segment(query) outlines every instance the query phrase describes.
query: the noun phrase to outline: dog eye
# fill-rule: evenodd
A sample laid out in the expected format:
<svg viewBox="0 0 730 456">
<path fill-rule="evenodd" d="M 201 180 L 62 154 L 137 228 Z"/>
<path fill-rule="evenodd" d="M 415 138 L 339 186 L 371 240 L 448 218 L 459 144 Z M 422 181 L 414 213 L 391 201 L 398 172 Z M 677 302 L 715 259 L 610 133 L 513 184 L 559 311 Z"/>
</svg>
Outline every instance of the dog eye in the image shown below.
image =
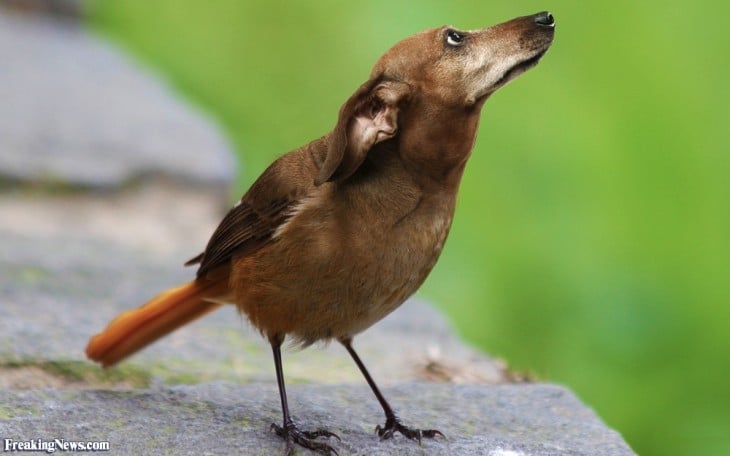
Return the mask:
<svg viewBox="0 0 730 456">
<path fill-rule="evenodd" d="M 448 30 L 446 33 L 446 41 L 448 45 L 456 47 L 462 45 L 464 41 L 464 35 L 454 30 Z"/>
</svg>

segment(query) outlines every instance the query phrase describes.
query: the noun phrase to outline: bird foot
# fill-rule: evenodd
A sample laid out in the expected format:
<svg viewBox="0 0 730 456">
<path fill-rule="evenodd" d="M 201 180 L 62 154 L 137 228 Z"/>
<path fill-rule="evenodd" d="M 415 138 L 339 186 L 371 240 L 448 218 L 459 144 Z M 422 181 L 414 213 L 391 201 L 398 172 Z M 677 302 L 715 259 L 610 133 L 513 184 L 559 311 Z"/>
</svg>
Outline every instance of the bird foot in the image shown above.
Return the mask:
<svg viewBox="0 0 730 456">
<path fill-rule="evenodd" d="M 337 451 L 329 445 L 314 440 L 320 437 L 324 437 L 328 438 L 333 437 L 340 441 L 339 436 L 329 431 L 322 429 L 314 431 L 302 431 L 292 422 L 288 422 L 283 427 L 272 423 L 271 428 L 276 434 L 284 439 L 287 443 L 287 455 L 293 454 L 294 448 L 294 444 L 298 445 L 326 456 L 334 455 L 338 455 Z"/>
<path fill-rule="evenodd" d="M 438 436 L 446 438 L 444 434 L 438 430 L 432 429 L 427 430 L 413 429 L 402 425 L 396 417 L 387 418 L 384 426 L 377 425 L 375 429 L 381 440 L 385 440 L 391 438 L 397 432 L 412 440 L 416 440 L 421 443 L 422 438 L 434 438 Z"/>
</svg>

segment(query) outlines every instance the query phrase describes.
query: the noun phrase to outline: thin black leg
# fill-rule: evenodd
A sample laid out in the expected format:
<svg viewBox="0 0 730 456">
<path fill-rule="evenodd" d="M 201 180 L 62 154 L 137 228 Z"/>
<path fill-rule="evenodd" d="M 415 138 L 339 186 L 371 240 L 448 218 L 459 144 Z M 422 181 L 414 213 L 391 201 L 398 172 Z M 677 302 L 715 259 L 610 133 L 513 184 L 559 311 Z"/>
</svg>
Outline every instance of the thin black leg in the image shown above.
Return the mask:
<svg viewBox="0 0 730 456">
<path fill-rule="evenodd" d="M 410 439 L 416 440 L 420 443 L 422 438 L 434 438 L 437 436 L 446 437 L 440 431 L 433 429 L 429 430 L 411 429 L 401 424 L 400 421 L 391 407 L 382 394 L 358 355 L 354 350 L 352 346 L 352 339 L 342 339 L 340 341 L 344 346 L 353 359 L 365 378 L 383 409 L 386 416 L 386 421 L 384 426 L 376 425 L 376 431 L 382 440 L 384 440 L 392 437 L 395 432 L 398 432 Z"/>
<path fill-rule="evenodd" d="M 283 417 L 283 423 L 282 427 L 272 422 L 271 428 L 276 434 L 286 440 L 287 444 L 287 454 L 291 454 L 294 449 L 292 444 L 295 443 L 301 446 L 324 455 L 338 454 L 336 450 L 327 444 L 313 441 L 319 437 L 333 437 L 341 440 L 336 434 L 322 429 L 311 432 L 299 430 L 291 418 L 288 405 L 282 366 L 280 348 L 285 337 L 275 337 L 270 339 L 274 358 L 278 387 L 280 395 Z"/>
<path fill-rule="evenodd" d="M 280 348 L 283 341 L 271 341 L 277 380 L 283 415 L 283 423 L 285 427 L 292 422 L 289 411 L 285 385 Z"/>
</svg>

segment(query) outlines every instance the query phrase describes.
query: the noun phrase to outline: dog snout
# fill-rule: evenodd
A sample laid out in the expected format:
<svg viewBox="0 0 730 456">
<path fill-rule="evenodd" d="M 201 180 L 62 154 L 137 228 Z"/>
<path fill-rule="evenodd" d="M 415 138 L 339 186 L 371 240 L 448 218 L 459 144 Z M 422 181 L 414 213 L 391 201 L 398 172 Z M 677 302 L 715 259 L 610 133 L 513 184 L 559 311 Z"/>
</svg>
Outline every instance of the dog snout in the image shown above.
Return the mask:
<svg viewBox="0 0 730 456">
<path fill-rule="evenodd" d="M 555 26 L 555 21 L 553 15 L 549 12 L 545 11 L 534 15 L 533 17 L 534 21 L 538 26 L 554 28 Z"/>
</svg>

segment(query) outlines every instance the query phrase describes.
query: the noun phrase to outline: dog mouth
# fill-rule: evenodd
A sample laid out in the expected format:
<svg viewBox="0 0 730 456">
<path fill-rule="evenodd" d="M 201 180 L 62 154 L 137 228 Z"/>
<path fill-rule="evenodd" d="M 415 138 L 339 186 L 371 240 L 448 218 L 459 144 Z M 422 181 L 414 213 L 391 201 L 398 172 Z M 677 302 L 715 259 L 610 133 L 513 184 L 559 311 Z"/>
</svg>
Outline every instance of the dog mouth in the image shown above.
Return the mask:
<svg viewBox="0 0 730 456">
<path fill-rule="evenodd" d="M 503 86 L 523 73 L 537 65 L 537 64 L 547 51 L 547 47 L 533 56 L 517 63 L 505 72 L 503 76 L 494 84 L 492 91 L 493 91 Z"/>
</svg>

